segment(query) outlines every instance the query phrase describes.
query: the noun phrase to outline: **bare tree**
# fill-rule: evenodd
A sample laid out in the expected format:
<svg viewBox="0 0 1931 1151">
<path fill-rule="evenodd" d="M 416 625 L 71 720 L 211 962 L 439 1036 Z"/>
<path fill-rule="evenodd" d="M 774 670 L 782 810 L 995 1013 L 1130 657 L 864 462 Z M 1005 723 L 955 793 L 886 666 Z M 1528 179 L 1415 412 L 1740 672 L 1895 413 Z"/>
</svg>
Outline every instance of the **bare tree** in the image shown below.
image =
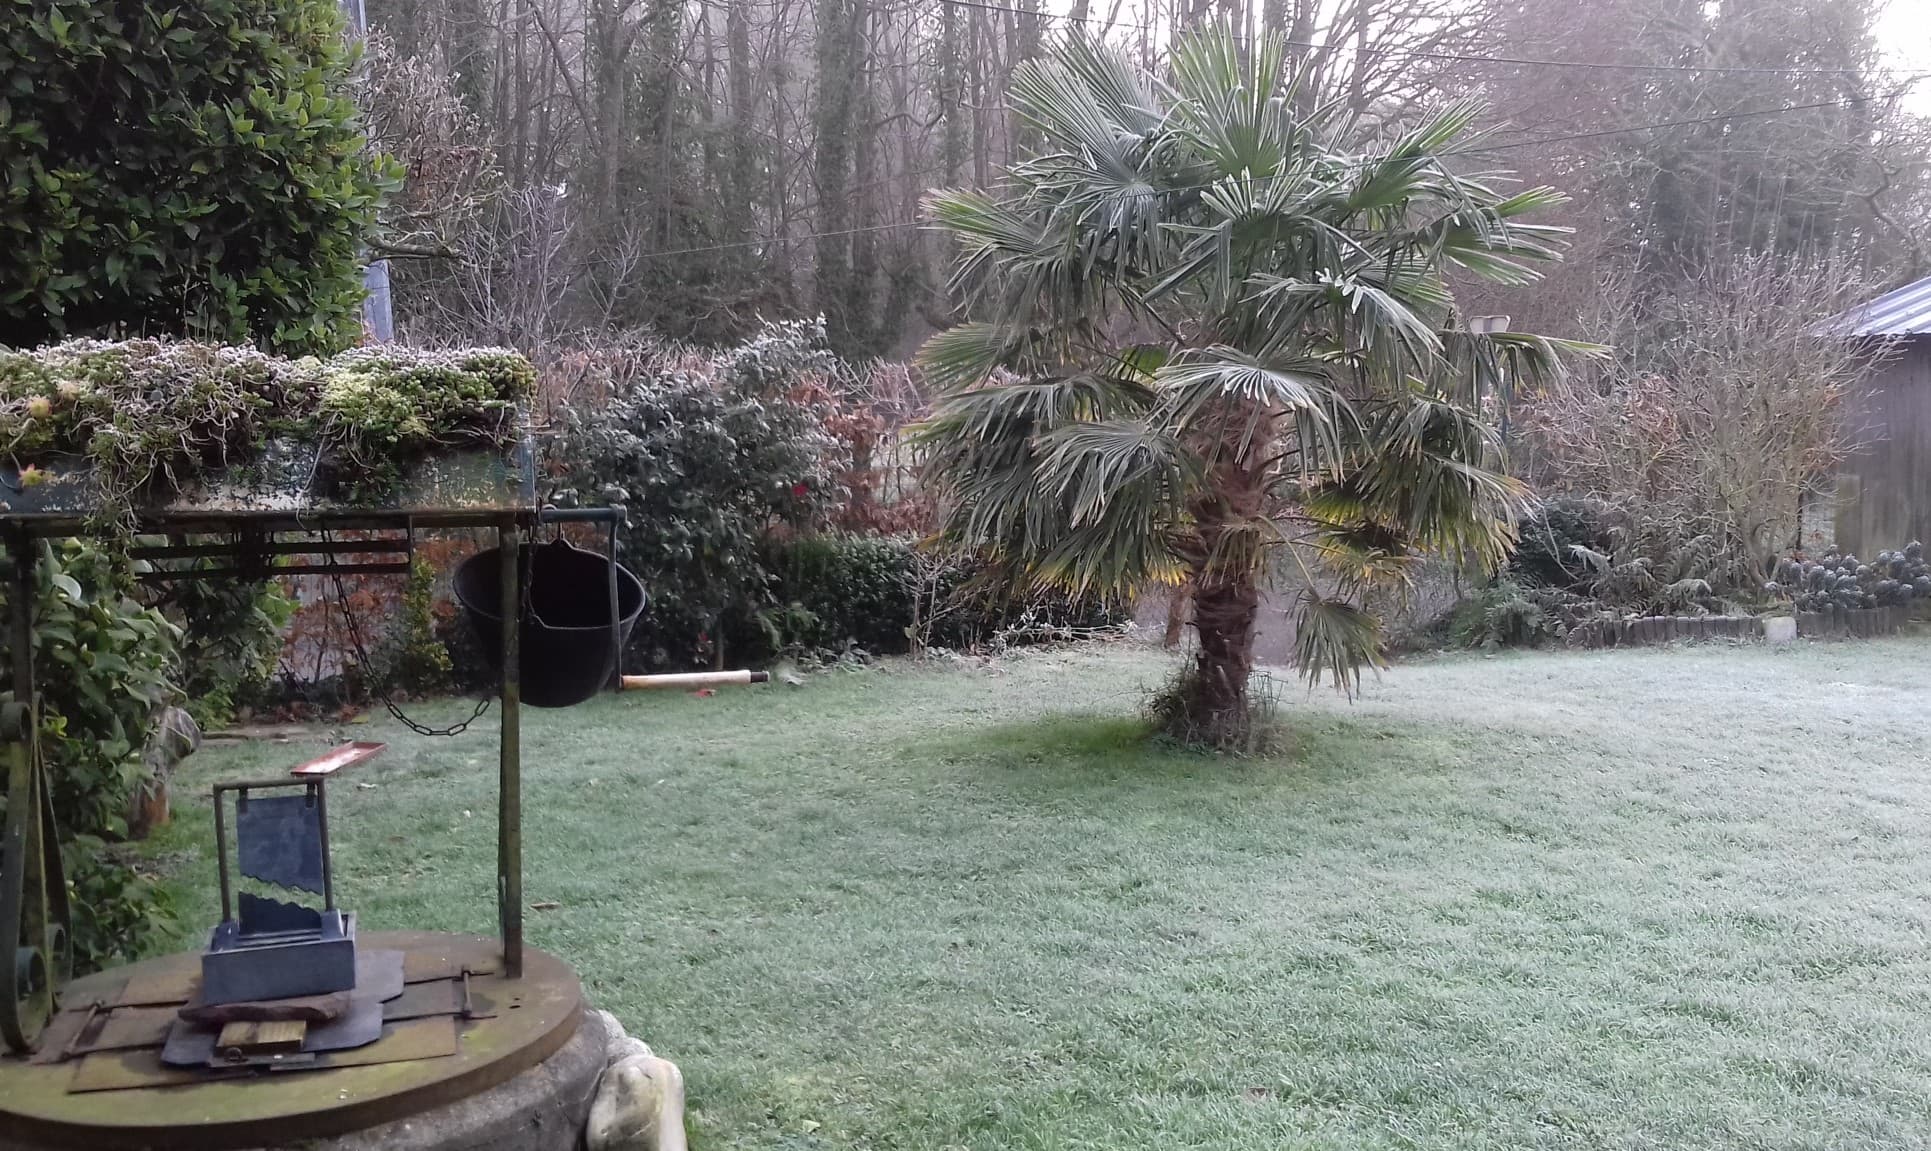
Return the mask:
<svg viewBox="0 0 1931 1151">
<path fill-rule="evenodd" d="M 1605 288 L 1595 323 L 1607 330 L 1634 331 L 1640 313 L 1667 325 L 1671 335 L 1599 366 L 1591 365 L 1530 395 L 1521 414 L 1530 465 L 1541 490 L 1599 498 L 1630 514 L 1658 550 L 1692 548 L 1710 558 L 1708 579 L 1733 589 L 1763 580 L 1776 556 L 1796 543 L 1801 503 L 1858 444 L 1859 431 L 1846 416 L 1884 357 L 1873 349 L 1821 336 L 1819 323 L 1868 297 L 1872 286 L 1846 258 L 1801 260 L 1764 253 L 1708 266 L 1679 294 L 1635 308 L 1632 272 Z"/>
</svg>

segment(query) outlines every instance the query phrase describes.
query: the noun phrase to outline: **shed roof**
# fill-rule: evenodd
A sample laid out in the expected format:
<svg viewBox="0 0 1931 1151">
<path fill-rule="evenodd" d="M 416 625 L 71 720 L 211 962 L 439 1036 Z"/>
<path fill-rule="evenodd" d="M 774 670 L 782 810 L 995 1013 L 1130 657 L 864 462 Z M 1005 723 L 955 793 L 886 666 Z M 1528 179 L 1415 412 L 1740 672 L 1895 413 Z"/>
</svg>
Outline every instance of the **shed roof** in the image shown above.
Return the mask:
<svg viewBox="0 0 1931 1151">
<path fill-rule="evenodd" d="M 1834 335 L 1886 337 L 1931 335 L 1931 276 L 1894 290 L 1832 318 L 1819 326 L 1820 332 Z"/>
</svg>

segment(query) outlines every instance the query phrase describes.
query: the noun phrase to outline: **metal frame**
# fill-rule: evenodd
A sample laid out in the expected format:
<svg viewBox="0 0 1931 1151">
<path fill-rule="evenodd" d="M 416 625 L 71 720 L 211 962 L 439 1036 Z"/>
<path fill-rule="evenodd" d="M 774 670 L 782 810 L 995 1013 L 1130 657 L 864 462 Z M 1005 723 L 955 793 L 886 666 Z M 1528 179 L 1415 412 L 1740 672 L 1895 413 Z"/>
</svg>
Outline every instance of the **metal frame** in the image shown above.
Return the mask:
<svg viewBox="0 0 1931 1151">
<path fill-rule="evenodd" d="M 5 742 L 9 801 L 4 823 L 0 823 L 0 853 L 6 868 L 0 875 L 0 1044 L 18 1051 L 31 1049 L 58 1008 L 58 989 L 72 976 L 71 917 L 44 757 L 39 744 L 39 711 L 34 694 L 31 657 L 24 655 L 13 660 L 14 700 L 0 708 L 0 742 Z M 21 532 L 6 531 L 5 543 L 16 559 L 11 600 L 11 647 L 19 653 L 31 652 L 34 553 Z"/>
<path fill-rule="evenodd" d="M 406 541 L 335 541 L 328 543 L 274 540 L 276 532 L 315 533 L 327 530 L 406 531 L 446 528 L 493 528 L 502 563 L 502 608 L 505 621 L 519 619 L 522 595 L 521 544 L 541 524 L 594 523 L 606 526 L 606 550 L 613 564 L 609 582 L 613 639 L 619 636 L 615 564 L 620 528 L 628 521 L 625 508 L 618 506 L 581 509 L 537 508 L 250 511 L 163 510 L 142 514 L 133 528 L 135 534 L 236 536 L 236 544 L 178 544 L 130 549 L 147 559 L 243 556 L 236 565 L 195 573 L 193 578 L 264 578 L 279 571 L 260 562 L 269 556 L 407 552 Z M 504 975 L 519 978 L 523 967 L 519 627 L 504 626 L 501 654 L 502 676 L 499 692 L 498 910 Z M 18 652 L 31 651 L 35 544 L 37 540 L 97 534 L 97 527 L 83 517 L 65 513 L 0 513 L 0 540 L 15 561 L 16 593 L 11 597 L 13 645 Z M 31 658 L 14 659 L 13 687 L 16 700 L 32 701 L 35 690 Z M 334 567 L 334 571 L 407 572 L 407 562 Z M 222 863 L 225 919 L 230 911 L 225 858 Z M 621 649 L 611 686 L 621 682 Z M 12 940 L 0 940 L 11 954 Z"/>
<path fill-rule="evenodd" d="M 224 922 L 235 918 L 227 850 L 225 793 L 239 792 L 238 800 L 245 802 L 248 792 L 258 790 L 303 788 L 315 801 L 317 807 L 323 890 L 324 910 L 334 910 L 325 777 L 263 780 L 216 784 L 213 788 L 214 813 L 217 841 L 218 877 Z"/>
<path fill-rule="evenodd" d="M 521 545 L 544 524 L 590 523 L 604 525 L 610 568 L 608 587 L 613 642 L 621 638 L 615 565 L 620 531 L 627 522 L 626 508 L 616 505 L 602 508 L 366 509 L 279 511 L 160 510 L 143 513 L 132 527 L 135 534 L 230 536 L 232 543 L 137 545 L 129 554 L 141 559 L 233 559 L 232 564 L 192 572 L 156 574 L 164 578 L 257 579 L 307 568 L 270 568 L 269 557 L 362 554 L 410 554 L 414 529 L 492 528 L 502 561 L 502 677 L 499 690 L 498 914 L 504 976 L 520 979 L 524 967 L 523 924 L 519 626 L 523 593 Z M 97 526 L 74 513 L 0 512 L 0 542 L 15 561 L 11 622 L 13 651 L 30 653 L 33 633 L 33 592 L 38 540 L 98 534 Z M 277 533 L 319 533 L 334 530 L 402 531 L 406 539 L 277 541 Z M 13 660 L 14 699 L 30 706 L 35 697 L 32 659 Z M 401 574 L 410 570 L 407 560 L 312 568 L 317 571 Z M 226 832 L 221 791 L 290 785 L 282 780 L 220 786 L 216 790 L 217 836 Z M 64 890 L 60 898 L 37 909 L 41 917 L 61 919 L 46 926 L 68 936 Z M 233 915 L 231 884 L 225 850 L 219 865 L 224 921 Z M 332 874 L 324 841 L 325 904 L 333 908 Z M 16 932 L 34 909 L 22 909 L 6 927 Z M 623 686 L 620 642 L 611 687 Z M 34 1037 L 7 1036 L 10 1045 L 31 1044 Z M 2 938 L 7 957 L 14 954 L 14 940 Z"/>
</svg>

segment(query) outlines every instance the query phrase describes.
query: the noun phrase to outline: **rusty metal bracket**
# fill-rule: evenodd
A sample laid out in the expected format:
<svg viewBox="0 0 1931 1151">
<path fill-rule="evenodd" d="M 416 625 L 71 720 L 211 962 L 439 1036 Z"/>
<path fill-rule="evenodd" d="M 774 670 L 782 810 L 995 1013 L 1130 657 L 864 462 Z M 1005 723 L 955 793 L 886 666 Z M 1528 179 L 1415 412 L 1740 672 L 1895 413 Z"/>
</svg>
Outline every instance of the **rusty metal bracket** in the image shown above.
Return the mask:
<svg viewBox="0 0 1931 1151">
<path fill-rule="evenodd" d="M 72 976 L 71 923 L 52 800 L 38 739 L 38 708 L 26 703 L 9 702 L 0 708 L 0 741 L 6 745 L 8 764 L 8 801 L 4 834 L 0 841 L 0 1040 L 16 1053 L 30 1053 L 56 1009 L 58 989 Z"/>
</svg>

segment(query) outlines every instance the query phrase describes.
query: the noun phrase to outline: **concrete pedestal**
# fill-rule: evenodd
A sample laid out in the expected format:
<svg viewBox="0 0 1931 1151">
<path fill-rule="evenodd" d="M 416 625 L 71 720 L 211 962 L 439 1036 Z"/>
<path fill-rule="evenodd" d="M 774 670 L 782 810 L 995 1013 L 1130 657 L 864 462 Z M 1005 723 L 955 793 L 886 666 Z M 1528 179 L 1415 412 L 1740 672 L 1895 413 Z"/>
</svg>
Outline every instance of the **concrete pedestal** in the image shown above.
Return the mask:
<svg viewBox="0 0 1931 1151">
<path fill-rule="evenodd" d="M 264 1148 L 294 1148 L 309 1151 L 577 1151 L 597 1086 L 605 1067 L 607 1039 L 599 1014 L 587 1010 L 574 1036 L 544 1061 L 479 1094 L 403 1119 L 324 1139 L 294 1139 Z M 61 1151 L 61 1145 L 18 1141 L 0 1132 L 0 1151 Z"/>
<path fill-rule="evenodd" d="M 415 1116 L 330 1139 L 299 1142 L 304 1151 L 576 1151 L 605 1065 L 607 1039 L 599 1014 L 586 1010 L 576 1034 L 552 1056 L 495 1088 Z M 1 1141 L 0 1151 L 9 1151 Z"/>
</svg>

